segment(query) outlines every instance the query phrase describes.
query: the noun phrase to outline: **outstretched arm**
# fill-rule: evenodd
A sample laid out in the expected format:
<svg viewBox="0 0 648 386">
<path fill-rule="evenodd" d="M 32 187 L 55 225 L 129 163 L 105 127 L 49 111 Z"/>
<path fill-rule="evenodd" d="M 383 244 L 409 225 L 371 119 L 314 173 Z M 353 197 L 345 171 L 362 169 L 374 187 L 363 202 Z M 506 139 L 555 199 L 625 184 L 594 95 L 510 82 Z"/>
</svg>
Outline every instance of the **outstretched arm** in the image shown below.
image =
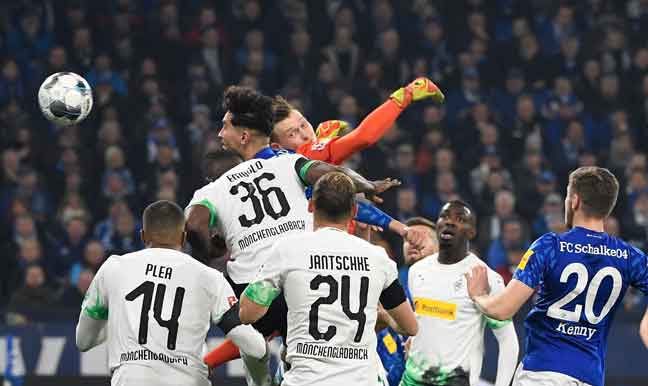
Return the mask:
<svg viewBox="0 0 648 386">
<path fill-rule="evenodd" d="M 365 193 L 371 196 L 381 193 L 394 186 L 400 185 L 400 181 L 392 179 L 387 179 L 376 181 L 369 181 L 356 172 L 348 168 L 332 165 L 321 161 L 309 160 L 305 158 L 301 158 L 296 161 L 295 167 L 296 171 L 304 184 L 311 186 L 315 184 L 319 178 L 328 173 L 336 171 L 343 173 L 350 177 L 354 183 L 357 193 Z"/>
<path fill-rule="evenodd" d="M 212 221 L 212 215 L 210 210 L 207 206 L 201 205 L 193 205 L 187 209 L 187 218 L 185 226 L 187 234 L 187 242 L 191 245 L 192 251 L 192 256 L 201 262 L 205 263 L 209 260 L 211 243 L 210 238 L 210 233 L 209 228 Z"/>
<path fill-rule="evenodd" d="M 406 86 L 400 88 L 391 94 L 390 98 L 364 118 L 357 128 L 348 134 L 334 140 L 330 144 L 331 163 L 340 164 L 354 154 L 374 144 L 382 138 L 393 125 L 403 110 L 412 102 L 430 98 L 438 103 L 442 103 L 444 99 L 443 93 L 432 81 L 426 78 L 418 78 Z M 326 136 L 325 132 L 343 129 L 346 124 L 340 121 L 326 121 L 317 127 L 318 137 Z"/>
<path fill-rule="evenodd" d="M 493 295 L 489 295 L 489 289 L 487 273 L 487 268 L 482 265 L 478 265 L 472 268 L 471 274 L 465 274 L 469 296 L 476 304 L 486 316 L 498 320 L 506 320 L 511 318 L 533 294 L 535 290 L 517 279 L 512 279 L 502 291 Z"/>
</svg>

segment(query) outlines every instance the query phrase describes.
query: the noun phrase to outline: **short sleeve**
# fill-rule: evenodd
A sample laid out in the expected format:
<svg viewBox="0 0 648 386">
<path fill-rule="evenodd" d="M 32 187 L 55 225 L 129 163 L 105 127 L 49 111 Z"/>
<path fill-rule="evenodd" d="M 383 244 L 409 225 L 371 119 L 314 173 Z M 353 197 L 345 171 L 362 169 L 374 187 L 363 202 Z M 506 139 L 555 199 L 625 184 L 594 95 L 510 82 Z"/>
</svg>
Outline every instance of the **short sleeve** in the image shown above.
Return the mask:
<svg viewBox="0 0 648 386">
<path fill-rule="evenodd" d="M 265 263 L 261 265 L 253 282 L 248 285 L 244 292 L 245 296 L 257 304 L 269 307 L 272 302 L 280 294 L 282 286 L 282 275 L 283 259 L 280 253 L 282 242 L 277 242 L 273 246 Z"/>
<path fill-rule="evenodd" d="M 209 210 L 210 214 L 210 218 L 209 225 L 210 228 L 217 224 L 218 217 L 216 207 L 214 203 L 214 198 L 213 198 L 216 185 L 215 186 L 216 182 L 213 182 L 196 191 L 186 209 L 187 209 L 193 206 L 200 205 L 205 207 Z"/>
<path fill-rule="evenodd" d="M 212 303 L 210 306 L 211 319 L 214 324 L 218 324 L 223 316 L 232 306 L 238 302 L 238 300 L 232 288 L 222 274 L 214 269 L 208 268 L 210 272 L 207 284 L 213 286 L 212 295 Z"/>
<path fill-rule="evenodd" d="M 393 309 L 407 300 L 404 290 L 399 280 L 397 267 L 395 262 L 388 257 L 385 251 L 382 248 L 379 253 L 383 255 L 382 258 L 386 263 L 384 263 L 385 269 L 385 281 L 383 285 L 383 289 L 380 295 L 379 299 L 384 308 L 387 310 Z"/>
<path fill-rule="evenodd" d="M 643 252 L 636 248 L 632 247 L 631 256 L 629 263 L 629 268 L 630 284 L 634 287 L 641 291 L 644 295 L 648 295 L 648 257 Z"/>
<path fill-rule="evenodd" d="M 385 273 L 386 277 L 385 284 L 383 288 L 384 289 L 391 285 L 394 281 L 398 281 L 399 277 L 398 273 L 398 269 L 395 261 L 392 260 L 387 254 L 385 250 L 381 247 L 376 247 L 379 251 L 382 256 L 383 260 L 386 261 L 385 266 Z"/>
<path fill-rule="evenodd" d="M 311 160 L 307 158 L 299 156 L 295 161 L 294 166 L 295 171 L 298 175 L 299 179 L 304 186 L 310 185 L 307 180 L 306 177 L 308 170 L 318 161 Z"/>
<path fill-rule="evenodd" d="M 82 305 L 82 312 L 91 318 L 97 320 L 108 320 L 109 294 L 109 288 L 108 286 L 111 267 L 116 262 L 114 257 L 110 257 L 100 268 L 91 283 L 85 295 Z"/>
<path fill-rule="evenodd" d="M 555 258 L 556 248 L 556 238 L 554 234 L 545 234 L 536 240 L 529 248 L 523 256 L 513 277 L 531 288 L 537 288 L 544 277 L 545 269 L 549 261 Z"/>
</svg>

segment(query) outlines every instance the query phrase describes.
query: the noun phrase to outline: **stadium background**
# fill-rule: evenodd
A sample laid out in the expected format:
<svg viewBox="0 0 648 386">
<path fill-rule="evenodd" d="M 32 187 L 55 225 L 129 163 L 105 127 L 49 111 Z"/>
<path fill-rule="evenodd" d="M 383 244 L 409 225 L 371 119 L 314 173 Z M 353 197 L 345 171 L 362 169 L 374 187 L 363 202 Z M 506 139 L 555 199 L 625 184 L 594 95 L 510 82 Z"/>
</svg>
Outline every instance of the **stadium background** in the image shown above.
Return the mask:
<svg viewBox="0 0 648 386">
<path fill-rule="evenodd" d="M 106 375 L 102 354 L 82 359 L 73 347 L 73 329 L 82 295 L 105 256 L 139 249 L 139 216 L 144 205 L 162 197 L 185 205 L 194 189 L 202 185 L 201 160 L 204 153 L 218 148 L 221 92 L 226 85 L 238 83 L 283 96 L 303 111 L 313 124 L 328 119 L 343 119 L 353 126 L 397 88 L 418 76 L 428 76 L 441 86 L 447 98 L 443 107 L 424 102 L 410 106 L 383 140 L 348 163 L 373 179 L 388 176 L 401 178 L 404 186 L 386 195 L 384 209 L 400 220 L 419 214 L 434 219 L 442 203 L 457 196 L 467 200 L 478 210 L 480 229 L 474 248 L 484 260 L 508 278 L 530 241 L 544 232 L 562 230 L 562 203 L 567 172 L 577 166 L 595 164 L 611 168 L 623 183 L 619 202 L 607 226 L 610 233 L 620 235 L 646 250 L 648 223 L 648 45 L 648 1 L 455 0 L 451 1 L 407 0 L 330 0 L 106 1 L 0 1 L 0 150 L 2 154 L 0 197 L 0 367 L 6 374 L 59 375 L 67 378 L 26 378 L 32 384 L 82 381 L 75 375 Z M 44 120 L 37 107 L 35 91 L 48 74 L 60 71 L 76 71 L 94 87 L 95 107 L 89 118 L 78 127 L 56 128 Z M 647 385 L 646 354 L 638 338 L 638 323 L 646 304 L 644 298 L 632 292 L 627 295 L 611 334 L 608 368 L 609 385 Z M 402 264 L 397 239 L 377 240 Z M 217 384 L 237 384 L 235 364 Z M 494 352 L 490 344 L 485 376 L 493 378 Z"/>
</svg>

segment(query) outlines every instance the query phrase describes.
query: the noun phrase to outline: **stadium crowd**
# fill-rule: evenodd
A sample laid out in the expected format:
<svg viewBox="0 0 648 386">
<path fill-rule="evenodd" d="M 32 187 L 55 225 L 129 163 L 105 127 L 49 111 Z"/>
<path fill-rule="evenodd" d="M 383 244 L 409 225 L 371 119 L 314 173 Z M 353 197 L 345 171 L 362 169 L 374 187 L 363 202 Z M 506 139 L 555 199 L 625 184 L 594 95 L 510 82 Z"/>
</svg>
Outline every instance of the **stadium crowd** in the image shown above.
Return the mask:
<svg viewBox="0 0 648 386">
<path fill-rule="evenodd" d="M 0 151 L 2 155 L 0 201 L 0 242 L 3 252 L 0 267 L 0 306 L 13 310 L 23 307 L 50 308 L 57 304 L 77 310 L 94 273 L 107 256 L 141 249 L 137 217 L 149 202 L 165 198 L 186 206 L 191 192 L 205 183 L 201 171 L 204 154 L 220 149 L 217 137 L 221 117 L 220 100 L 224 87 L 231 84 L 249 85 L 269 95 L 281 94 L 315 123 L 330 119 L 346 120 L 353 127 L 394 90 L 418 76 L 429 76 L 447 94 L 444 106 L 424 102 L 408 109 L 381 142 L 349 161 L 349 166 L 373 178 L 398 177 L 404 185 L 387 195 L 383 209 L 401 221 L 418 215 L 435 219 L 442 204 L 457 197 L 468 201 L 478 210 L 479 230 L 475 251 L 507 280 L 532 240 L 546 232 L 563 230 L 563 200 L 567 174 L 574 167 L 594 164 L 611 168 L 622 182 L 622 194 L 606 229 L 646 250 L 648 230 L 648 57 L 648 1 L 463 0 L 443 2 L 427 0 L 358 0 L 82 1 L 25 0 L 0 3 Z M 49 74 L 69 70 L 84 76 L 94 89 L 94 108 L 89 118 L 77 127 L 55 128 L 42 117 L 35 98 L 39 85 Z M 393 258 L 402 261 L 399 248 L 384 243 Z M 640 308 L 639 300 L 630 296 L 625 307 Z"/>
</svg>

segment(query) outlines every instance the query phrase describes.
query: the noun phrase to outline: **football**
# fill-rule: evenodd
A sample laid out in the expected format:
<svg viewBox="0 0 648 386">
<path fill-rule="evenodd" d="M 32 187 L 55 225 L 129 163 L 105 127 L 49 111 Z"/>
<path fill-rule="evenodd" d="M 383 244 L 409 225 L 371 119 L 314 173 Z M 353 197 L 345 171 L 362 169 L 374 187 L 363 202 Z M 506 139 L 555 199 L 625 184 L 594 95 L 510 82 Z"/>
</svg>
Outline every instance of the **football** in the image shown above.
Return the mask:
<svg viewBox="0 0 648 386">
<path fill-rule="evenodd" d="M 79 123 L 85 119 L 91 111 L 93 104 L 93 99 L 91 87 L 85 79 L 77 74 L 70 72 L 60 72 L 51 75 L 43 82 L 39 89 L 38 98 L 40 108 L 46 118 L 58 126 L 66 126 Z"/>
</svg>

